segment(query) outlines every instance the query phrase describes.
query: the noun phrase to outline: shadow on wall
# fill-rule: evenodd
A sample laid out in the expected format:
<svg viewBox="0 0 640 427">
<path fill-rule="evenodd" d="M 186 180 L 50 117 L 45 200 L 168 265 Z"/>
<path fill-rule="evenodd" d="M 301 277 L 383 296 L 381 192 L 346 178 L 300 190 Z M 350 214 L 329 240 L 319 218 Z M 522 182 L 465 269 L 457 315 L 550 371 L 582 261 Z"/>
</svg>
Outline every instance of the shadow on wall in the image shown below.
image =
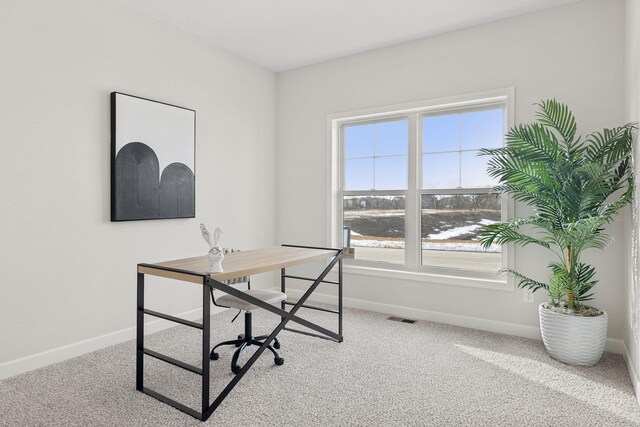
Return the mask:
<svg viewBox="0 0 640 427">
<path fill-rule="evenodd" d="M 176 218 L 189 218 L 195 216 L 195 176 L 189 167 L 181 163 L 173 163 L 166 166 L 160 175 L 158 158 L 153 149 L 141 142 L 133 142 L 127 144 L 117 153 L 115 165 L 116 173 L 115 177 L 116 217 L 121 220 Z"/>
</svg>

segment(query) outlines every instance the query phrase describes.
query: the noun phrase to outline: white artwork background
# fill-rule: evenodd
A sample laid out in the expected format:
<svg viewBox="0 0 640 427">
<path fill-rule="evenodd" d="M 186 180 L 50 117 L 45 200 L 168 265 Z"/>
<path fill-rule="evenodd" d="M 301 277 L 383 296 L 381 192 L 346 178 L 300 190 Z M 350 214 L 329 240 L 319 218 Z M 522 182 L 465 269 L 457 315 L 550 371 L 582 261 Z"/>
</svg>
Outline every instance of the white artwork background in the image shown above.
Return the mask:
<svg viewBox="0 0 640 427">
<path fill-rule="evenodd" d="M 194 144 L 195 132 L 195 111 L 188 110 L 121 94 L 116 94 L 116 156 L 122 147 L 131 142 L 140 142 L 146 144 L 157 154 L 160 175 L 166 166 L 175 162 L 183 163 L 194 172 L 195 150 Z"/>
</svg>

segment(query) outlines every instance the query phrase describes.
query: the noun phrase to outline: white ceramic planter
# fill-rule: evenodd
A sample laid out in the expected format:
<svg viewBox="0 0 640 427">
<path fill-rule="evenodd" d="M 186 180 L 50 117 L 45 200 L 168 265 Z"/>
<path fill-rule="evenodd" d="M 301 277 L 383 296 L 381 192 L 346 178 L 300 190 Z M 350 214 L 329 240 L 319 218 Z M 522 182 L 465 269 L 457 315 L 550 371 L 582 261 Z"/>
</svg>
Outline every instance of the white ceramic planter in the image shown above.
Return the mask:
<svg viewBox="0 0 640 427">
<path fill-rule="evenodd" d="M 574 316 L 556 312 L 545 308 L 540 303 L 539 310 L 540 329 L 545 347 L 549 354 L 555 359 L 568 364 L 586 366 L 593 365 L 599 361 L 603 353 L 606 341 L 607 334 L 608 316 L 606 312 L 601 316 L 589 317 Z"/>
</svg>

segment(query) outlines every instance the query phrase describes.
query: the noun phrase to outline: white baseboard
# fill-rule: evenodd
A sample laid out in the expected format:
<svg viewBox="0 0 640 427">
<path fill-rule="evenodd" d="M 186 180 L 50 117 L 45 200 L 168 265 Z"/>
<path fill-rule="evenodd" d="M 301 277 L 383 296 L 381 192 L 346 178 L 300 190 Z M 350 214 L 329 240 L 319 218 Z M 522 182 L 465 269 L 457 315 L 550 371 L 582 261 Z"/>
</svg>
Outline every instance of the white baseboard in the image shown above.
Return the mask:
<svg viewBox="0 0 640 427">
<path fill-rule="evenodd" d="M 70 344 L 6 362 L 0 363 L 0 380 L 62 361 L 130 340 L 134 339 L 136 334 L 135 326 Z M 176 326 L 176 323 L 161 319 L 155 319 L 145 323 L 145 335 L 151 334 Z M 193 321 L 202 318 L 202 308 L 196 309 L 177 314 L 174 316 Z M 211 310 L 211 315 L 226 310 L 214 306 Z"/>
<path fill-rule="evenodd" d="M 622 346 L 623 344 L 624 351 L 623 355 L 630 377 L 634 390 L 637 399 L 640 405 L 640 393 L 639 395 L 640 387 L 640 379 L 634 366 L 628 350 L 623 340 Z"/>
<path fill-rule="evenodd" d="M 425 320 L 491 332 L 528 338 L 542 340 L 538 327 L 479 318 L 448 313 L 427 310 L 371 301 L 344 297 L 343 302 L 344 306 L 364 310 L 419 320 Z M 607 338 L 605 350 L 617 354 L 625 354 L 624 340 Z M 336 304 L 336 295 L 313 293 L 309 300 L 321 303 Z M 294 298 L 302 296 L 303 292 L 295 289 L 287 289 L 287 294 Z"/>
<path fill-rule="evenodd" d="M 607 340 L 605 346 L 605 351 L 611 352 L 612 353 L 619 354 L 624 356 L 626 351 L 626 348 L 623 340 L 619 339 L 607 338 Z"/>
</svg>

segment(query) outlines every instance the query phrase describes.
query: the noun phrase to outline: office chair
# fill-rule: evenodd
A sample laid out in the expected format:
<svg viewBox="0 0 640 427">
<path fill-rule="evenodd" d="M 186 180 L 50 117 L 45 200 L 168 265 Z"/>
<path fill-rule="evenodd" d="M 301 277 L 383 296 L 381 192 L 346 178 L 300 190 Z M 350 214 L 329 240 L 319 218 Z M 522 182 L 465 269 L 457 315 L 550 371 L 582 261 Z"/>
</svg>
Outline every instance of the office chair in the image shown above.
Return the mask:
<svg viewBox="0 0 640 427">
<path fill-rule="evenodd" d="M 248 347 L 252 345 L 261 346 L 268 335 L 254 337 L 252 333 L 252 310 L 259 307 L 232 295 L 226 294 L 216 299 L 211 288 L 211 297 L 214 305 L 221 307 L 234 308 L 240 310 L 232 322 L 237 318 L 240 312 L 244 311 L 245 323 L 245 334 L 238 335 L 238 339 L 221 342 L 215 345 L 210 354 L 211 360 L 218 360 L 219 354 L 215 351 L 218 347 L 231 345 L 238 347 L 234 353 L 231 362 L 231 370 L 235 375 L 243 368 L 237 364 L 240 354 Z M 235 279 L 224 281 L 225 284 L 231 285 L 246 282 L 248 286 L 248 290 L 246 292 L 254 297 L 273 305 L 275 305 L 287 299 L 287 295 L 279 291 L 259 289 L 252 290 L 250 286 L 250 276 L 245 276 Z M 273 344 L 266 347 L 274 354 L 274 361 L 276 365 L 283 365 L 284 359 L 279 355 L 277 351 L 280 347 L 280 343 L 276 337 Z M 223 253 L 226 254 L 239 251 L 237 249 L 223 248 Z"/>
</svg>

